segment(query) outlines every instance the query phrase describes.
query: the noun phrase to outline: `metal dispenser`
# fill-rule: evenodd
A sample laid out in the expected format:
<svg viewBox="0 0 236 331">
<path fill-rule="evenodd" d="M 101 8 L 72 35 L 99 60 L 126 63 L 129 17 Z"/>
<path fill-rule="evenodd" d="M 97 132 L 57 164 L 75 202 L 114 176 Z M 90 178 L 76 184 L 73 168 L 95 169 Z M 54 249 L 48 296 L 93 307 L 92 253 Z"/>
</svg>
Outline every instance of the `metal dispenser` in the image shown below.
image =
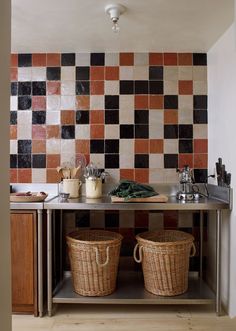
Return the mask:
<svg viewBox="0 0 236 331">
<path fill-rule="evenodd" d="M 177 192 L 176 196 L 178 200 L 188 201 L 197 200 L 199 199 L 199 193 L 195 192 L 194 192 L 193 188 L 194 180 L 193 172 L 188 165 L 185 165 L 184 168 L 180 169 L 177 169 L 177 172 L 179 172 L 180 190 L 181 191 Z"/>
</svg>

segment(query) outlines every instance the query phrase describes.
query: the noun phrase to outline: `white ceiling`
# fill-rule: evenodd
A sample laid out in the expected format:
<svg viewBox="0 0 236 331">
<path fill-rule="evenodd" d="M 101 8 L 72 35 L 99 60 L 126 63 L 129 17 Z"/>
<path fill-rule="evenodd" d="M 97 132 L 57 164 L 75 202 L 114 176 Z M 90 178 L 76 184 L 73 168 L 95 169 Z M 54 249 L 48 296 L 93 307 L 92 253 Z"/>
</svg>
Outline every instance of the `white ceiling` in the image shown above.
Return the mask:
<svg viewBox="0 0 236 331">
<path fill-rule="evenodd" d="M 128 9 L 120 18 L 120 33 L 116 34 L 111 31 L 111 22 L 104 9 L 107 4 L 117 2 L 106 0 L 12 0 L 12 52 L 100 52 L 131 51 L 139 52 L 152 51 L 162 51 L 189 52 L 207 51 L 230 25 L 233 21 L 234 11 L 234 0 L 120 0 L 119 2 Z"/>
</svg>

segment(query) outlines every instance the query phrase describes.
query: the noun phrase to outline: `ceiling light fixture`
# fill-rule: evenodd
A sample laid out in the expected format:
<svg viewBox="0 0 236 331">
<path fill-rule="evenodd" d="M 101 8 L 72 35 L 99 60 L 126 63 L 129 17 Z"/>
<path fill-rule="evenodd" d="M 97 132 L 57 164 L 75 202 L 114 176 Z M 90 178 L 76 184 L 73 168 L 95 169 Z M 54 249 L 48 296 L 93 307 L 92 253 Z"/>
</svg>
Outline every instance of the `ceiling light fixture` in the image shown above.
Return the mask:
<svg viewBox="0 0 236 331">
<path fill-rule="evenodd" d="M 105 8 L 105 12 L 109 15 L 111 20 L 113 24 L 112 29 L 112 31 L 116 33 L 119 32 L 120 28 L 118 24 L 119 19 L 120 15 L 124 13 L 125 11 L 125 7 L 119 4 L 110 4 L 112 5 L 107 5 Z"/>
</svg>

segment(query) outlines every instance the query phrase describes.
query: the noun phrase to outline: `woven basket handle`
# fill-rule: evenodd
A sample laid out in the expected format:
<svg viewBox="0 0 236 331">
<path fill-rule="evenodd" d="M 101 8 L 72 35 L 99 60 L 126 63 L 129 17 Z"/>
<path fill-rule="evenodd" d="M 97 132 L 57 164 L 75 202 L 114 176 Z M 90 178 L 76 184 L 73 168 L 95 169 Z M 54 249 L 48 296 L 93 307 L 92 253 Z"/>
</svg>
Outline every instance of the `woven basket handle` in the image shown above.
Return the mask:
<svg viewBox="0 0 236 331">
<path fill-rule="evenodd" d="M 105 267 L 109 262 L 109 246 L 107 246 L 106 251 L 106 261 L 104 263 L 100 263 L 99 260 L 100 260 L 99 255 L 99 251 L 97 247 L 94 247 L 95 252 L 96 256 L 96 261 L 97 265 L 101 267 Z"/>
<path fill-rule="evenodd" d="M 133 253 L 134 260 L 138 263 L 141 263 L 142 261 L 142 252 L 143 246 L 139 246 L 139 244 L 138 242 L 135 246 Z M 139 260 L 137 257 L 137 250 L 139 247 Z"/>
<path fill-rule="evenodd" d="M 194 243 L 192 243 L 190 251 L 190 257 L 191 257 L 195 256 L 196 252 L 196 248 Z"/>
</svg>

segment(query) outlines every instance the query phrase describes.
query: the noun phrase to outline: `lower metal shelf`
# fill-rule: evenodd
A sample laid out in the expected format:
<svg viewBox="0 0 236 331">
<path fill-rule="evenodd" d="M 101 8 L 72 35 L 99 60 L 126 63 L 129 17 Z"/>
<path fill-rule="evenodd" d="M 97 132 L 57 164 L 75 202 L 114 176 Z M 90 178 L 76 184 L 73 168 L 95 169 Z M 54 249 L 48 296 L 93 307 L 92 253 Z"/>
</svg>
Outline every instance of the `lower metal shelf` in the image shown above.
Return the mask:
<svg viewBox="0 0 236 331">
<path fill-rule="evenodd" d="M 120 271 L 118 275 L 116 291 L 111 295 L 100 297 L 89 297 L 81 296 L 74 292 L 70 273 L 66 273 L 64 278 L 54 292 L 53 299 L 53 303 L 59 303 L 108 304 L 211 304 L 215 303 L 215 295 L 205 282 L 199 279 L 196 274 L 190 274 L 188 291 L 181 295 L 169 297 L 159 296 L 154 295 L 145 290 L 143 283 L 143 277 L 141 271 Z"/>
</svg>

